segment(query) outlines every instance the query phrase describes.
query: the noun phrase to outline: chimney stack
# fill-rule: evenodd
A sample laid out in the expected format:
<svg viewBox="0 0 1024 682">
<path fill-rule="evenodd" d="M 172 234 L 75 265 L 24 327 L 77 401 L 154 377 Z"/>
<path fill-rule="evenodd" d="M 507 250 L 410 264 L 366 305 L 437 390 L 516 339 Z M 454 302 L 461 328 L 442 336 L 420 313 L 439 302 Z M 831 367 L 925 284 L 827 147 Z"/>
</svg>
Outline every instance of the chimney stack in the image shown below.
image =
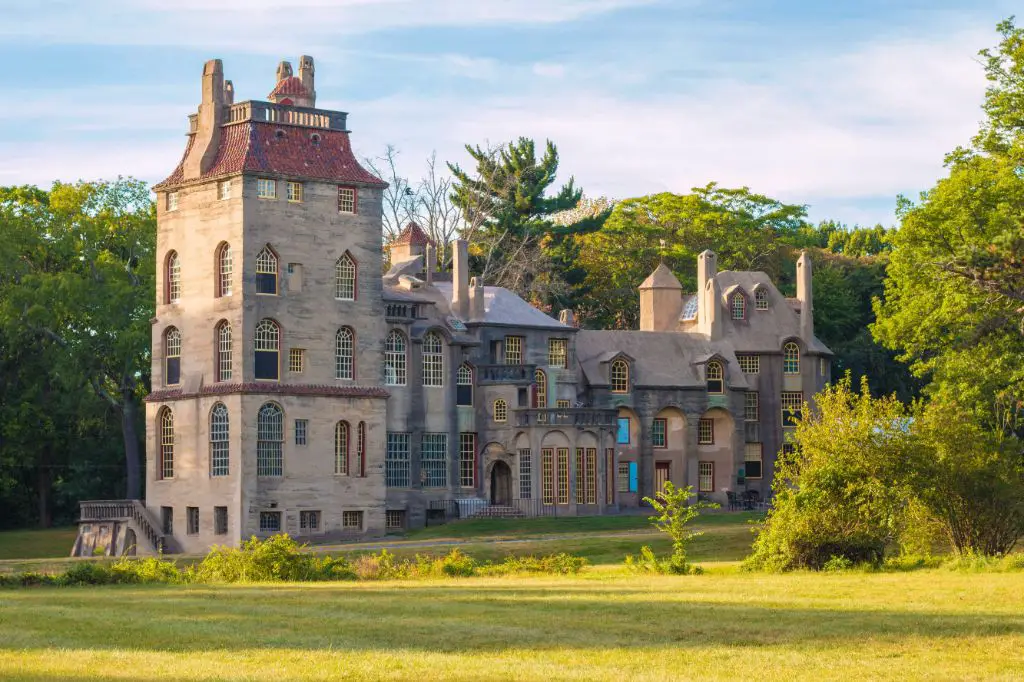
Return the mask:
<svg viewBox="0 0 1024 682">
<path fill-rule="evenodd" d="M 469 312 L 468 308 L 469 300 L 469 279 L 468 246 L 465 240 L 460 239 L 455 242 L 453 253 L 453 271 L 452 300 L 451 307 L 453 314 L 465 320 Z"/>
<path fill-rule="evenodd" d="M 484 286 L 482 277 L 473 277 L 470 282 L 469 301 L 469 316 L 471 321 L 477 321 L 482 322 L 485 318 L 485 309 Z"/>
<path fill-rule="evenodd" d="M 197 118 L 197 129 L 190 150 L 183 163 L 184 179 L 197 179 L 211 167 L 218 151 L 225 108 L 225 86 L 223 76 L 222 60 L 216 59 L 205 62 L 202 82 L 202 101 L 199 107 Z"/>
<path fill-rule="evenodd" d="M 705 316 L 705 326 L 704 331 L 710 341 L 715 341 L 720 339 L 722 335 L 722 311 L 720 310 L 721 292 L 721 288 L 717 280 L 713 277 L 707 281 L 703 303 L 706 311 Z"/>
<path fill-rule="evenodd" d="M 715 253 L 709 250 L 705 250 L 698 255 L 697 272 L 698 321 L 698 326 L 702 329 L 706 328 L 708 318 L 707 301 L 707 289 L 708 281 L 714 279 L 717 272 Z"/>
<path fill-rule="evenodd" d="M 314 77 L 315 73 L 314 64 L 314 59 L 310 56 L 304 55 L 299 58 L 299 77 L 304 87 L 309 94 L 309 107 L 315 107 L 316 94 L 314 84 Z"/>
<path fill-rule="evenodd" d="M 564 324 L 570 327 L 576 327 L 576 323 L 573 310 L 569 309 L 562 309 L 559 314 L 559 321 Z"/>
<path fill-rule="evenodd" d="M 813 277 L 811 260 L 806 250 L 801 252 L 801 255 L 797 262 L 796 270 L 797 284 L 797 298 L 800 303 L 800 334 L 805 343 L 811 345 L 814 336 L 812 276 Z"/>
<path fill-rule="evenodd" d="M 425 248 L 425 270 L 424 279 L 427 284 L 431 284 L 433 281 L 434 273 L 436 269 L 436 252 L 434 247 L 432 244 L 428 243 Z"/>
</svg>

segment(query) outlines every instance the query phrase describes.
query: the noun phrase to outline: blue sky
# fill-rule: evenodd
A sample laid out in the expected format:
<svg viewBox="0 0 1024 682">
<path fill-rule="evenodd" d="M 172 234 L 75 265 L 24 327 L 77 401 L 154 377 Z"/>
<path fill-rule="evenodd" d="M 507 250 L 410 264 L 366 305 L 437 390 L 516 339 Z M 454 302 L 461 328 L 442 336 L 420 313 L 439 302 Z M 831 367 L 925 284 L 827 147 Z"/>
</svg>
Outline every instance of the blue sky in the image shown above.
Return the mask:
<svg viewBox="0 0 1024 682">
<path fill-rule="evenodd" d="M 563 180 L 572 174 L 588 194 L 622 198 L 664 191 L 682 192 L 710 181 L 749 188 L 789 202 L 808 204 L 812 219 L 834 218 L 850 224 L 892 223 L 896 194 L 916 195 L 941 176 L 943 154 L 969 139 L 977 127 L 985 82 L 976 51 L 997 42 L 995 23 L 1013 13 L 1013 3 L 1002 0 L 841 0 L 818 2 L 787 0 L 43 0 L 0 0 L 0 84 L 7 104 L 0 108 L 0 184 L 48 184 L 54 179 L 94 179 L 130 175 L 155 183 L 172 171 L 183 149 L 186 117 L 198 105 L 202 63 L 219 56 L 240 100 L 263 99 L 272 88 L 277 61 L 309 54 L 316 58 L 318 105 L 348 111 L 355 150 L 362 156 L 379 156 L 389 143 L 399 148 L 401 171 L 416 181 L 433 149 L 440 159 L 466 162 L 462 144 L 500 143 L 521 135 L 552 139 L 559 147 Z"/>
</svg>

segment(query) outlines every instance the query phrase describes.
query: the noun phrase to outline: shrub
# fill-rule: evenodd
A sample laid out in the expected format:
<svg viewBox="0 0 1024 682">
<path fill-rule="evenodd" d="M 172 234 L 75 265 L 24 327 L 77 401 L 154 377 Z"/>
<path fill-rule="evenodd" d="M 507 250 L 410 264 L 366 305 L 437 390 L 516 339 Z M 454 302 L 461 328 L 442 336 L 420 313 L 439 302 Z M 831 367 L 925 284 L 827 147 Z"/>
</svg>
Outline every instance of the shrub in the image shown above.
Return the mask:
<svg viewBox="0 0 1024 682">
<path fill-rule="evenodd" d="M 822 569 L 827 572 L 839 572 L 852 569 L 854 565 L 851 560 L 844 556 L 833 556 L 823 564 Z"/>
<path fill-rule="evenodd" d="M 528 556 L 524 557 L 508 556 L 501 563 L 482 566 L 479 570 L 479 574 L 495 576 L 522 574 L 574 575 L 579 573 L 587 566 L 588 562 L 585 558 L 573 556 L 565 553 L 559 553 L 540 557 Z"/>
<path fill-rule="evenodd" d="M 663 490 L 657 493 L 654 498 L 647 497 L 643 499 L 650 504 L 658 515 L 649 518 L 655 527 L 669 536 L 672 541 L 672 552 L 664 567 L 666 572 L 678 575 L 684 575 L 701 572 L 689 564 L 687 556 L 687 542 L 704 533 L 700 531 L 690 531 L 687 527 L 690 522 L 699 516 L 700 510 L 706 508 L 719 508 L 719 504 L 701 501 L 691 504 L 689 499 L 696 497 L 691 486 L 677 487 L 671 482 L 665 482 Z"/>
<path fill-rule="evenodd" d="M 383 549 L 380 554 L 367 554 L 358 556 L 352 563 L 352 569 L 358 580 L 383 580 L 398 579 L 410 577 L 410 563 L 396 560 L 394 554 Z"/>
<path fill-rule="evenodd" d="M 182 572 L 174 561 L 153 557 L 138 559 L 123 557 L 111 566 L 112 582 L 135 584 L 174 583 L 186 582 L 190 576 L 190 572 Z"/>
<path fill-rule="evenodd" d="M 476 561 L 456 548 L 443 558 L 441 562 L 441 570 L 444 575 L 451 577 L 468 577 L 474 575 L 476 568 Z"/>
<path fill-rule="evenodd" d="M 214 547 L 200 563 L 195 566 L 192 575 L 198 582 L 222 582 L 226 583 L 317 580 L 316 570 L 317 560 L 315 556 L 303 551 L 306 546 L 300 545 L 287 534 L 278 534 L 261 541 L 255 536 L 246 541 L 238 549 L 221 546 Z"/>
<path fill-rule="evenodd" d="M 117 581 L 111 568 L 99 562 L 87 561 L 77 561 L 66 569 L 64 573 L 55 576 L 56 583 L 62 586 L 111 584 Z"/>
</svg>

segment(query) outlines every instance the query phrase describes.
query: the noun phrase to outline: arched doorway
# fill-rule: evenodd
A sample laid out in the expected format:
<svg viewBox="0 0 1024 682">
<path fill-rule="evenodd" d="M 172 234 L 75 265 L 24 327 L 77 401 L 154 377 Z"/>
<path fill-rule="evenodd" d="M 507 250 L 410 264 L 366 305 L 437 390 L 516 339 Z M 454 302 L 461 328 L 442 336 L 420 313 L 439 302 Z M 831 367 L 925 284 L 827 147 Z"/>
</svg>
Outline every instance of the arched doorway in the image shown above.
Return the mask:
<svg viewBox="0 0 1024 682">
<path fill-rule="evenodd" d="M 124 545 L 122 554 L 128 556 L 135 556 L 137 548 L 137 539 L 134 529 L 128 528 L 126 531 Z"/>
<path fill-rule="evenodd" d="M 512 484 L 510 467 L 504 461 L 496 461 L 491 470 L 491 489 L 490 504 L 497 505 L 507 506 L 511 504 L 512 497 L 511 492 Z"/>
</svg>

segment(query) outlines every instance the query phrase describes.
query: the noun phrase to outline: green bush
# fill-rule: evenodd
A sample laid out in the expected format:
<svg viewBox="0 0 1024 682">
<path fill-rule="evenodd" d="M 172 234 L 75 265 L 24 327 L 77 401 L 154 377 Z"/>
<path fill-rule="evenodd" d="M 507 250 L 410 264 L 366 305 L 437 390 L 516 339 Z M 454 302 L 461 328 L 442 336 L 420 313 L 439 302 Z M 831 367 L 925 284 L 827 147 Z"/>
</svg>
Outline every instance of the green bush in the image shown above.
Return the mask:
<svg viewBox="0 0 1024 682">
<path fill-rule="evenodd" d="M 827 572 L 837 572 L 846 571 L 852 569 L 854 566 L 853 562 L 848 558 L 844 556 L 833 556 L 823 564 L 822 569 Z"/>
<path fill-rule="evenodd" d="M 570 555 L 565 553 L 560 553 L 540 557 L 528 556 L 524 557 L 508 556 L 501 563 L 482 566 L 477 571 L 482 575 L 497 576 L 523 574 L 575 575 L 581 572 L 588 564 L 587 559 Z"/>
<path fill-rule="evenodd" d="M 317 572 L 323 566 L 314 555 L 304 551 L 305 546 L 299 544 L 287 534 L 279 534 L 261 541 L 254 536 L 237 548 L 221 546 L 214 547 L 201 562 L 192 569 L 191 576 L 196 582 L 231 583 L 303 581 L 324 579 Z"/>
<path fill-rule="evenodd" d="M 190 574 L 180 570 L 174 561 L 153 557 L 139 559 L 123 557 L 111 566 L 112 582 L 134 584 L 178 583 L 187 581 Z"/>
<path fill-rule="evenodd" d="M 115 577 L 110 567 L 99 562 L 87 561 L 74 562 L 63 574 L 55 576 L 57 583 L 62 586 L 87 585 L 97 585 L 110 584 L 116 582 Z"/>
</svg>

